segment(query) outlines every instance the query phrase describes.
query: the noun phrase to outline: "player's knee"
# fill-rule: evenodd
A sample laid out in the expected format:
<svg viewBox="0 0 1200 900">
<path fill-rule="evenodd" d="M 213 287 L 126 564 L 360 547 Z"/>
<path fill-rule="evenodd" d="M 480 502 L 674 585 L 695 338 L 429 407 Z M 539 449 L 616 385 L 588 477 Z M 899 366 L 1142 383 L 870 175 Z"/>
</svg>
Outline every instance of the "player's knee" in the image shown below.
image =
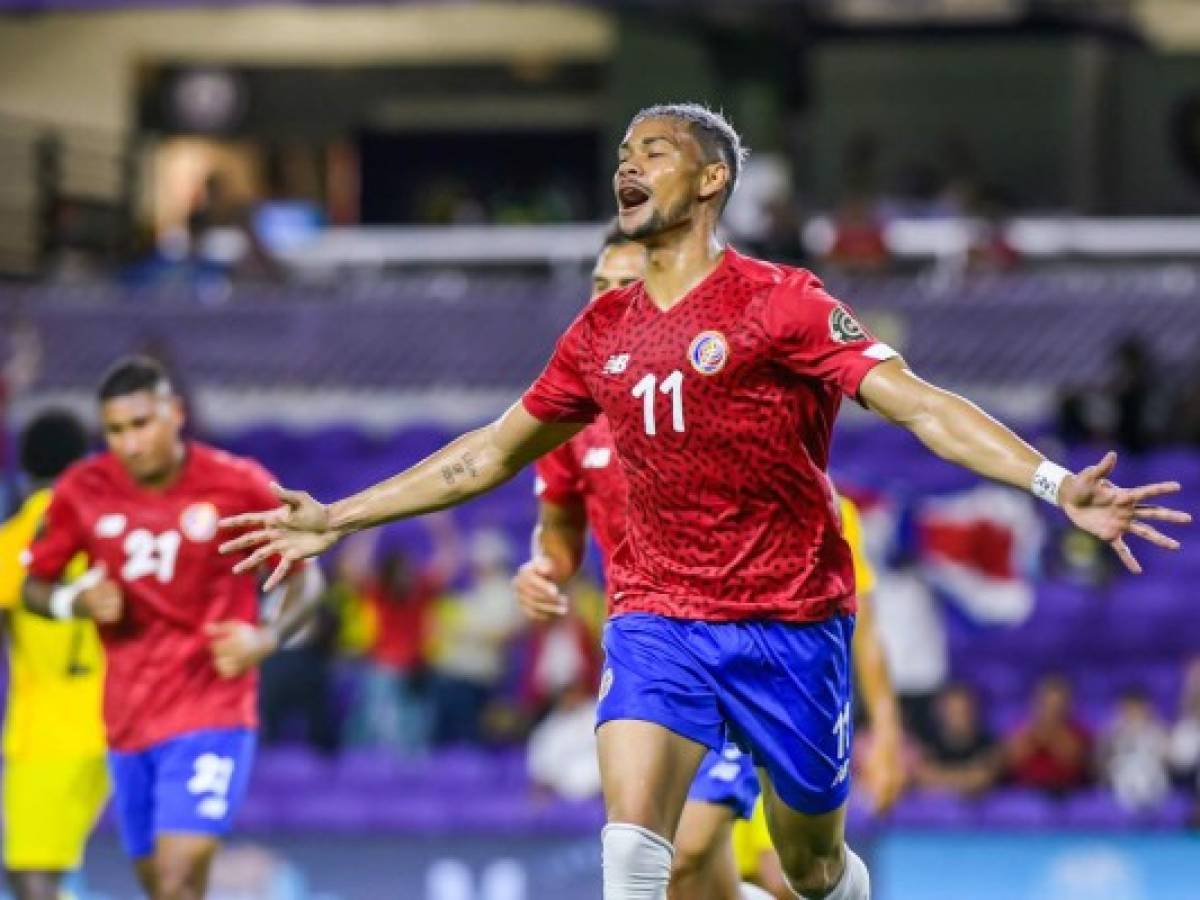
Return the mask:
<svg viewBox="0 0 1200 900">
<path fill-rule="evenodd" d="M 58 900 L 60 894 L 59 887 L 61 878 L 57 873 L 43 872 L 8 872 L 8 880 L 16 900 Z"/>
<path fill-rule="evenodd" d="M 779 848 L 781 867 L 791 888 L 803 897 L 825 897 L 837 884 L 843 869 L 845 860 L 844 844 L 829 845 L 798 842 L 787 849 Z"/>
<path fill-rule="evenodd" d="M 827 853 L 811 857 L 807 871 L 794 873 L 785 867 L 785 871 L 791 888 L 803 898 L 822 898 L 826 900 L 870 900 L 871 889 L 869 873 L 863 861 L 847 845 L 841 844 L 836 855 Z"/>
<path fill-rule="evenodd" d="M 203 883 L 202 870 L 203 861 L 184 855 L 173 855 L 155 858 L 154 871 L 154 900 L 200 900 L 202 893 L 197 886 Z"/>
<path fill-rule="evenodd" d="M 613 823 L 605 827 L 602 833 L 604 896 L 605 900 L 664 900 L 672 866 L 673 849 L 666 839 L 640 826 L 624 823 Z"/>
</svg>

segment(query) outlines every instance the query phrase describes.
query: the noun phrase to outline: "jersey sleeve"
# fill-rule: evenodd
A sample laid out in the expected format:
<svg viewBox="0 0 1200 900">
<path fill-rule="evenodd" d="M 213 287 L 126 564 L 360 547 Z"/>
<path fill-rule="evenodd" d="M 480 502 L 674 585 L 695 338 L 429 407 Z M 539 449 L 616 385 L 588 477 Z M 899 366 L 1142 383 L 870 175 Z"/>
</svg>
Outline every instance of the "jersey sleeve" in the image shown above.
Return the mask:
<svg viewBox="0 0 1200 900">
<path fill-rule="evenodd" d="M 45 581 L 57 581 L 61 579 L 66 568 L 76 555 L 86 551 L 86 536 L 80 523 L 76 506 L 67 487 L 63 485 L 55 490 L 39 529 L 21 559 L 29 576 Z"/>
<path fill-rule="evenodd" d="M 543 422 L 559 422 L 588 423 L 595 419 L 600 411 L 585 381 L 580 363 L 586 319 L 586 310 L 559 340 L 552 356 L 542 373 L 521 398 L 524 407 L 532 416 Z"/>
<path fill-rule="evenodd" d="M 856 503 L 842 496 L 840 500 L 843 536 L 850 548 L 852 556 L 856 583 L 856 591 L 859 596 L 867 596 L 874 590 L 876 577 L 866 552 L 860 515 Z"/>
<path fill-rule="evenodd" d="M 836 385 L 845 395 L 856 399 L 861 381 L 874 366 L 898 355 L 891 347 L 878 341 L 864 329 L 847 306 L 830 295 L 817 277 L 808 272 L 797 272 L 779 285 L 767 302 L 763 324 L 778 361 L 796 373 Z"/>
<path fill-rule="evenodd" d="M 18 606 L 24 573 L 20 560 L 25 548 L 18 521 L 14 520 L 0 527 L 0 609 L 11 609 Z"/>
<path fill-rule="evenodd" d="M 559 505 L 565 505 L 582 502 L 584 498 L 582 475 L 575 456 L 572 452 L 568 443 L 561 445 L 537 460 L 535 464 L 535 494 L 540 500 Z"/>
</svg>

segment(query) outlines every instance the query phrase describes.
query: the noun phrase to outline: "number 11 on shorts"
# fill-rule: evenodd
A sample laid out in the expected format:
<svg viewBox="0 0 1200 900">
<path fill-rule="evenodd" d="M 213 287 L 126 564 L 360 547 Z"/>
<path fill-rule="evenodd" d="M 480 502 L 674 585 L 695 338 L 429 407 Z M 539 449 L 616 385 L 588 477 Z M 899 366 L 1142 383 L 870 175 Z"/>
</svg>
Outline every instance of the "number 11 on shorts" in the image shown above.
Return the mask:
<svg viewBox="0 0 1200 900">
<path fill-rule="evenodd" d="M 848 757 L 849 753 L 852 732 L 851 717 L 851 704 L 847 701 L 838 716 L 832 729 L 832 733 L 837 737 L 837 755 L 838 771 L 832 784 L 836 786 L 849 777 L 850 761 Z"/>
</svg>

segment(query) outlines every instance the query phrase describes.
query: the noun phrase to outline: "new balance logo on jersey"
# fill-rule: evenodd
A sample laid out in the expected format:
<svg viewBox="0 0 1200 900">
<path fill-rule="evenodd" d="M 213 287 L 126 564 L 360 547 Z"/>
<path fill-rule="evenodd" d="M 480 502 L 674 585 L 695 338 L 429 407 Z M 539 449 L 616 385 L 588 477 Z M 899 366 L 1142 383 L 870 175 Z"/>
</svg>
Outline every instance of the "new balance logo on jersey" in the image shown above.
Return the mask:
<svg viewBox="0 0 1200 900">
<path fill-rule="evenodd" d="M 621 353 L 610 356 L 603 368 L 604 374 L 613 375 L 619 375 L 625 373 L 630 363 L 631 354 L 627 353 Z"/>
<path fill-rule="evenodd" d="M 612 450 L 607 447 L 593 447 L 587 449 L 581 461 L 581 466 L 586 469 L 600 469 L 607 468 L 611 462 L 612 454 Z"/>
</svg>

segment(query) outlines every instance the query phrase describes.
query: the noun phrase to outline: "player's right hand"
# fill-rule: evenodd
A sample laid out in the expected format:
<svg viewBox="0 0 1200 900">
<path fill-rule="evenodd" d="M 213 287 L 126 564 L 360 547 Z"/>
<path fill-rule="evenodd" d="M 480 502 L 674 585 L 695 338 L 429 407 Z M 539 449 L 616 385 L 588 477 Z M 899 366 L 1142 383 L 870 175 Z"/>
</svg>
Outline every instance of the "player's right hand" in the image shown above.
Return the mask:
<svg viewBox="0 0 1200 900">
<path fill-rule="evenodd" d="M 104 578 L 95 585 L 80 592 L 76 600 L 76 611 L 100 624 L 114 624 L 121 619 L 123 612 L 123 598 L 119 585 L 108 578 Z"/>
<path fill-rule="evenodd" d="M 296 561 L 318 555 L 333 546 L 342 535 L 330 527 L 328 509 L 306 492 L 289 490 L 272 483 L 272 489 L 283 505 L 272 510 L 242 514 L 221 520 L 220 526 L 225 529 L 252 529 L 246 533 L 221 545 L 220 552 L 226 554 L 247 551 L 254 551 L 234 566 L 234 572 L 239 574 L 254 570 L 275 556 L 279 560 L 263 587 L 268 593 L 282 581 Z"/>
<path fill-rule="evenodd" d="M 552 561 L 544 556 L 537 556 L 521 566 L 512 580 L 512 584 L 522 611 L 529 618 L 535 621 L 549 621 L 565 615 L 568 611 L 568 599 L 553 578 L 554 568 Z"/>
</svg>

